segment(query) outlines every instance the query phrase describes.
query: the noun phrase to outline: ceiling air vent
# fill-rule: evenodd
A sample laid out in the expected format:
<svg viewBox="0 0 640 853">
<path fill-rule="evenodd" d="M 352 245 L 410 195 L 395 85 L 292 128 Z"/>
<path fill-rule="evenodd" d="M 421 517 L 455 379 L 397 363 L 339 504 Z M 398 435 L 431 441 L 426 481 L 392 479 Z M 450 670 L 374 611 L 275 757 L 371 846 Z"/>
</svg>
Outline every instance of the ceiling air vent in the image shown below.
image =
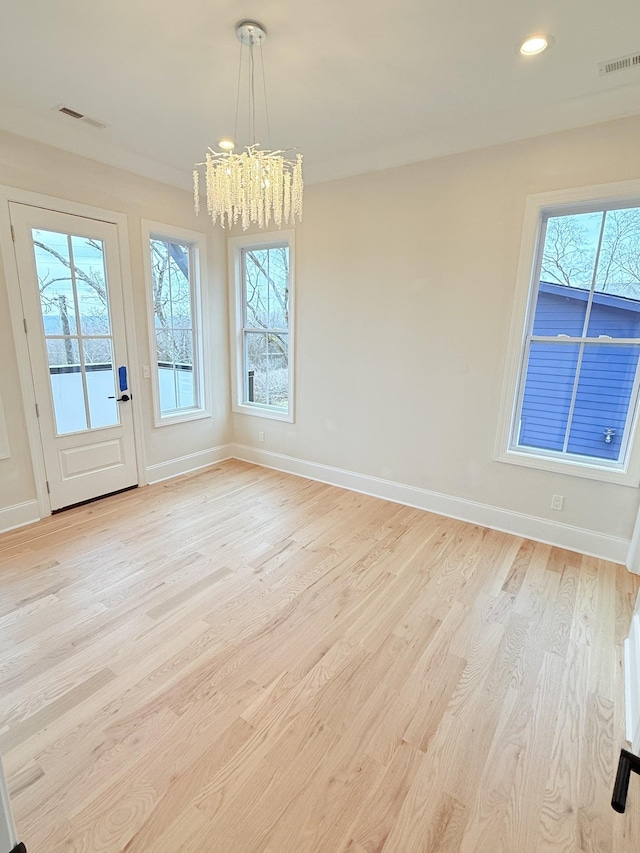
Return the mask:
<svg viewBox="0 0 640 853">
<path fill-rule="evenodd" d="M 640 69 L 640 52 L 632 54 L 603 62 L 598 64 L 599 76 L 603 77 L 619 72 L 631 69 Z"/>
<path fill-rule="evenodd" d="M 53 109 L 69 117 L 82 122 L 98 129 L 103 129 L 107 127 L 107 123 L 101 121 L 83 114 L 69 107 L 60 104 Z"/>
</svg>

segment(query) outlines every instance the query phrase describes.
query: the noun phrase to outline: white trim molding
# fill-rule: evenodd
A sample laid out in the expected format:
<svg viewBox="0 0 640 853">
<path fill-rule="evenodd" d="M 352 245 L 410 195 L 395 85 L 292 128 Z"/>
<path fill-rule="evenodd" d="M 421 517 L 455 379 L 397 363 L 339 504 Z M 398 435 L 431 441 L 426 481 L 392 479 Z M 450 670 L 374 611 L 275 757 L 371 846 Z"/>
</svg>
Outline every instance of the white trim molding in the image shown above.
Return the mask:
<svg viewBox="0 0 640 853">
<path fill-rule="evenodd" d="M 153 484 L 185 474 L 194 472 L 227 460 L 233 457 L 232 445 L 221 445 L 213 448 L 179 457 L 146 467 L 147 483 Z"/>
<path fill-rule="evenodd" d="M 640 180 L 623 182 L 542 193 L 528 196 L 526 202 L 519 262 L 516 278 L 509 342 L 505 358 L 505 369 L 494 458 L 498 461 L 591 479 L 635 487 L 640 484 L 640 442 L 636 438 L 640 406 L 636 406 L 628 431 L 629 439 L 626 461 L 616 464 L 590 458 L 539 452 L 533 448 L 529 453 L 525 448 L 512 446 L 511 441 L 512 425 L 518 403 L 517 399 L 527 335 L 526 319 L 533 310 L 538 287 L 539 269 L 535 262 L 539 245 L 543 236 L 543 217 L 616 209 L 626 204 L 632 206 L 640 205 Z"/>
<path fill-rule="evenodd" d="M 206 234 L 142 218 L 141 225 L 147 311 L 147 323 L 151 363 L 150 367 L 154 407 L 154 424 L 156 428 L 198 419 L 211 417 L 210 410 L 211 391 L 208 367 L 211 363 L 211 345 L 208 325 L 202 319 L 209 316 L 206 282 L 207 257 Z M 152 239 L 189 245 L 189 256 L 193 346 L 194 392 L 198 404 L 191 407 L 169 411 L 163 414 L 161 406 L 157 365 L 157 347 L 153 287 L 153 277 L 149 247 Z"/>
<path fill-rule="evenodd" d="M 390 501 L 554 546 L 625 565 L 632 572 L 640 575 L 640 559 L 634 539 L 629 540 L 559 523 L 400 483 L 248 446 L 230 443 L 151 465 L 145 469 L 146 482 L 153 484 L 210 467 L 230 459 L 236 459 Z M 0 533 L 40 520 L 37 500 L 0 509 Z"/>
<path fill-rule="evenodd" d="M 210 449 L 172 459 L 165 462 L 148 466 L 145 471 L 145 482 L 153 484 L 209 467 L 233 457 L 231 445 L 221 445 Z M 49 512 L 41 513 L 37 499 L 18 504 L 0 508 L 0 533 L 5 533 L 17 528 L 36 522 L 49 515 Z"/>
<path fill-rule="evenodd" d="M 295 419 L 295 382 L 296 360 L 295 337 L 296 326 L 295 319 L 295 230 L 290 229 L 258 234 L 252 234 L 229 237 L 227 241 L 228 253 L 230 345 L 232 390 L 232 411 L 237 413 L 293 423 Z M 288 404 L 286 412 L 271 406 L 245 402 L 244 397 L 244 371 L 245 355 L 244 346 L 245 314 L 243 268 L 243 249 L 270 249 L 284 246 L 288 247 L 289 257 L 288 306 Z"/>
<path fill-rule="evenodd" d="M 42 518 L 37 500 L 32 500 L 1 508 L 0 509 L 0 532 L 4 533 L 16 528 L 24 526 L 38 521 Z"/>
<path fill-rule="evenodd" d="M 383 499 L 453 518 L 602 559 L 625 564 L 629 547 L 628 540 L 527 515 L 432 491 L 304 460 L 247 446 L 233 444 L 230 454 L 233 458 L 304 477 Z"/>
<path fill-rule="evenodd" d="M 10 203 L 22 204 L 111 223 L 117 227 L 119 257 L 125 315 L 125 330 L 129 371 L 139 387 L 141 381 L 137 358 L 137 349 L 134 325 L 133 289 L 128 232 L 128 218 L 125 214 L 3 185 L 0 188 L 0 252 L 5 273 L 10 315 L 17 355 L 18 371 L 37 498 L 38 512 L 34 520 L 50 515 L 51 511 L 46 485 L 45 465 L 38 423 L 35 413 L 35 398 L 28 350 L 23 324 L 23 310 L 17 264 L 12 237 L 10 210 Z M 132 394 L 133 423 L 138 481 L 141 486 L 144 482 L 145 450 L 142 429 L 143 418 L 142 395 L 136 392 Z M 0 529 L 4 529 L 0 518 Z"/>
</svg>

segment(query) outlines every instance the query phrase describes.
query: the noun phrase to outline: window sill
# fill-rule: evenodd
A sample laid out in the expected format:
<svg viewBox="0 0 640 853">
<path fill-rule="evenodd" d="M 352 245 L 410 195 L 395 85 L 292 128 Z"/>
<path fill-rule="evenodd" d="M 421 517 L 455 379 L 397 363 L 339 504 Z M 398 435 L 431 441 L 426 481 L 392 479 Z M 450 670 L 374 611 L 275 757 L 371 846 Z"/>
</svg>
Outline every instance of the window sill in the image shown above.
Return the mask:
<svg viewBox="0 0 640 853">
<path fill-rule="evenodd" d="M 211 417 L 211 413 L 203 409 L 190 409 L 188 410 L 178 411 L 174 414 L 160 415 L 156 413 L 155 420 L 155 427 L 157 428 Z"/>
<path fill-rule="evenodd" d="M 555 473 L 633 487 L 637 487 L 640 482 L 640 473 L 635 466 L 629 465 L 627 469 L 603 467 L 593 463 L 564 459 L 560 460 L 513 450 L 506 450 L 495 455 L 494 459 L 498 461 Z"/>
<path fill-rule="evenodd" d="M 293 423 L 294 419 L 291 413 L 278 409 L 258 404 L 246 404 L 238 403 L 232 407 L 235 413 L 285 422 Z"/>
</svg>

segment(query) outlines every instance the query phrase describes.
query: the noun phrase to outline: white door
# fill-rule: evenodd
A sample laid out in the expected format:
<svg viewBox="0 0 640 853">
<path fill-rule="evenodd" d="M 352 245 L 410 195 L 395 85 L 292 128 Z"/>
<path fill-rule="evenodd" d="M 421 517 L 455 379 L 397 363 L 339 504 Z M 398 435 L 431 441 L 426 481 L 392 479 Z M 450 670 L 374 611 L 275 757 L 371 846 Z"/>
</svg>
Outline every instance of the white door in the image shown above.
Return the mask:
<svg viewBox="0 0 640 853">
<path fill-rule="evenodd" d="M 10 211 L 30 359 L 51 508 L 55 510 L 138 484 L 127 360 L 117 229 L 115 224 L 12 202 Z"/>
</svg>

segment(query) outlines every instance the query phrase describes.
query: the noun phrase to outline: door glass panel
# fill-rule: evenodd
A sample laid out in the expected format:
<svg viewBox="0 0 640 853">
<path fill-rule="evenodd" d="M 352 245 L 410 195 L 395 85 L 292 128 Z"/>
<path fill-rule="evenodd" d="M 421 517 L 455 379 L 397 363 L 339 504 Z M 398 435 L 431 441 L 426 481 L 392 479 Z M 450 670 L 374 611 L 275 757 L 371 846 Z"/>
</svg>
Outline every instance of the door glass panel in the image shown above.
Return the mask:
<svg viewBox="0 0 640 853">
<path fill-rule="evenodd" d="M 110 339 L 106 338 L 84 339 L 84 350 L 87 390 L 91 428 L 99 428 L 119 424 L 118 406 L 115 400 L 116 390 Z"/>
<path fill-rule="evenodd" d="M 47 349 L 51 388 L 56 422 L 57 434 L 64 434 L 88 429 L 78 342 L 76 338 L 48 338 Z"/>
<path fill-rule="evenodd" d="M 107 303 L 102 300 L 102 291 L 96 292 L 93 286 L 77 278 L 76 283 L 76 290 L 78 301 L 78 306 L 81 322 L 81 330 L 84 335 L 100 335 L 109 334 L 110 328 L 110 323 Z"/>
<path fill-rule="evenodd" d="M 116 395 L 112 337 L 108 303 L 104 245 L 101 240 L 36 229 L 32 229 L 32 235 L 55 416 L 57 434 L 61 434 L 116 425 L 120 423 Z"/>
<path fill-rule="evenodd" d="M 32 233 L 44 330 L 46 335 L 62 335 L 73 334 L 77 332 L 76 314 L 71 277 L 67 235 L 47 231 L 34 229 Z"/>
<path fill-rule="evenodd" d="M 109 334 L 110 326 L 103 245 L 102 241 L 78 237 L 71 237 L 71 252 L 75 276 L 75 286 L 83 335 Z"/>
</svg>

